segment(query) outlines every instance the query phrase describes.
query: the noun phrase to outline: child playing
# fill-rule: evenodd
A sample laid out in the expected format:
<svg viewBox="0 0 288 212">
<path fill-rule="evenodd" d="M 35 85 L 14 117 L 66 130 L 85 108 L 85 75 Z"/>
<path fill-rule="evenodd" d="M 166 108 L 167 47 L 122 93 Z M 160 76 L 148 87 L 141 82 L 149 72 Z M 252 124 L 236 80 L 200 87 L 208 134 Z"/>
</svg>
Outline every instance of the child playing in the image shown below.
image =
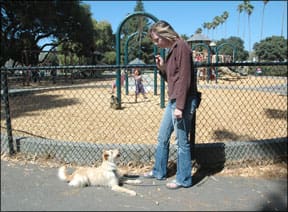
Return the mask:
<svg viewBox="0 0 288 212">
<path fill-rule="evenodd" d="M 135 102 L 137 102 L 137 98 L 140 93 L 144 96 L 145 99 L 147 99 L 146 95 L 144 94 L 146 93 L 144 87 L 143 82 L 142 84 L 143 80 L 143 79 L 141 75 L 141 72 L 137 67 L 134 71 L 134 77 L 136 90 L 135 91 Z"/>
</svg>

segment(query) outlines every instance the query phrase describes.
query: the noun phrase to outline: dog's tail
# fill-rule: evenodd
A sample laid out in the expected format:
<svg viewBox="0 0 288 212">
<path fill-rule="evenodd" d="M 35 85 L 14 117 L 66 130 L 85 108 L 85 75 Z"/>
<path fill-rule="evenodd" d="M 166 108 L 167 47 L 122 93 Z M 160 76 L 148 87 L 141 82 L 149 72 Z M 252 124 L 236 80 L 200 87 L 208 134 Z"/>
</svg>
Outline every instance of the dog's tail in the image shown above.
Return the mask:
<svg viewBox="0 0 288 212">
<path fill-rule="evenodd" d="M 58 176 L 60 180 L 69 182 L 71 181 L 71 177 L 73 176 L 67 174 L 66 172 L 66 168 L 67 167 L 63 166 L 59 168 L 58 171 Z"/>
</svg>

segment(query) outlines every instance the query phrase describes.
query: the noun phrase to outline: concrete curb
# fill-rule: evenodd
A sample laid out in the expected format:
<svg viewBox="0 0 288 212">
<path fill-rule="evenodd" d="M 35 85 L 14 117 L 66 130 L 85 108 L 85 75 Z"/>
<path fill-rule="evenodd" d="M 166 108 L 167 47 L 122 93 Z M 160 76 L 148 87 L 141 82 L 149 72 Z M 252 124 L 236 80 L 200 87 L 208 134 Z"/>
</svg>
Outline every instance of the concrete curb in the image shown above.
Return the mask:
<svg viewBox="0 0 288 212">
<path fill-rule="evenodd" d="M 14 137 L 13 145 L 15 151 L 18 152 L 53 158 L 68 163 L 73 163 L 83 165 L 89 165 L 101 160 L 102 150 L 116 148 L 120 149 L 121 153 L 121 162 L 124 163 L 132 162 L 139 163 L 146 163 L 154 160 L 154 154 L 156 145 L 136 144 L 119 144 L 115 143 L 105 144 L 98 144 L 83 142 L 61 141 L 32 137 Z M 234 141 L 219 143 L 195 144 L 195 152 L 194 157 L 198 163 L 208 166 L 217 164 L 224 166 L 228 166 L 239 163 L 251 161 L 255 162 L 260 161 L 274 161 L 286 159 L 287 161 L 287 138 L 274 138 L 276 139 L 257 140 L 244 142 Z M 7 135 L 1 134 L 1 154 L 4 152 L 9 152 L 8 140 Z M 176 160 L 177 154 L 177 150 L 175 144 L 170 144 L 170 160 Z"/>
</svg>

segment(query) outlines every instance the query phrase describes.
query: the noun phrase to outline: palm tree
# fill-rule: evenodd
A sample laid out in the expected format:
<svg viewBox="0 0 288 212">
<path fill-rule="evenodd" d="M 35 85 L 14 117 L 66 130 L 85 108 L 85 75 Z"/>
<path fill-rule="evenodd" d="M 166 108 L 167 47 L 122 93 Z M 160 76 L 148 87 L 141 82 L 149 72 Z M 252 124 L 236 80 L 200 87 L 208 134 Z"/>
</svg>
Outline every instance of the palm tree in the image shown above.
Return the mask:
<svg viewBox="0 0 288 212">
<path fill-rule="evenodd" d="M 281 36 L 283 36 L 283 32 L 284 22 L 285 11 L 287 11 L 287 8 L 285 10 L 286 5 L 287 7 L 287 2 L 285 0 L 283 3 L 283 7 L 282 20 L 281 32 Z"/>
<path fill-rule="evenodd" d="M 210 30 L 213 26 L 214 25 L 210 22 L 208 22 L 207 27 L 208 31 L 207 35 L 209 36 L 210 32 Z"/>
<path fill-rule="evenodd" d="M 217 25 L 216 21 L 213 20 L 211 23 L 212 33 L 212 39 L 214 39 L 214 35 L 215 29 Z"/>
<path fill-rule="evenodd" d="M 225 27 L 225 31 L 224 36 L 226 39 L 226 26 L 227 26 L 226 22 L 229 16 L 229 13 L 226 11 L 224 11 L 221 17 L 224 19 Z"/>
<path fill-rule="evenodd" d="M 221 16 L 223 15 L 219 16 L 216 17 L 218 21 L 220 26 L 221 26 L 222 31 L 222 35 L 224 38 L 224 32 L 223 34 L 224 30 L 223 28 L 224 18 Z"/>
<path fill-rule="evenodd" d="M 249 51 L 251 51 L 251 33 L 250 24 L 251 26 L 250 21 L 250 15 L 252 14 L 254 7 L 251 3 L 250 5 L 250 1 L 246 0 L 245 2 L 244 0 L 244 9 L 248 16 L 248 20 L 249 34 Z"/>
<path fill-rule="evenodd" d="M 205 22 L 202 24 L 203 28 L 207 30 L 207 36 L 208 34 L 208 29 L 209 31 L 208 27 L 209 23 L 207 22 Z"/>
<path fill-rule="evenodd" d="M 198 27 L 200 28 L 197 28 L 197 31 L 196 29 L 195 34 L 201 34 L 202 32 L 202 28 Z"/>
<path fill-rule="evenodd" d="M 217 28 L 217 25 L 218 27 L 220 23 L 219 18 L 219 16 L 215 16 L 217 17 L 214 17 L 213 22 L 213 28 L 212 26 L 213 30 Z M 217 35 L 217 30 L 216 32 L 216 37 Z"/>
<path fill-rule="evenodd" d="M 238 20 L 238 32 L 237 33 L 239 38 L 240 36 L 240 14 L 243 12 L 244 8 L 244 4 L 239 4 L 237 8 L 238 13 L 239 11 Z"/>
<path fill-rule="evenodd" d="M 246 24 L 245 17 L 245 13 L 247 13 L 247 9 L 246 11 L 248 3 L 248 1 L 247 0 L 244 0 L 243 7 L 244 16 L 243 17 L 243 25 L 244 23 L 243 27 L 243 31 L 242 34 L 243 32 L 242 36 L 243 40 L 245 40 L 246 32 Z"/>
<path fill-rule="evenodd" d="M 270 1 L 268 0 L 263 0 L 263 4 L 264 2 L 263 7 L 262 14 L 261 29 L 260 40 L 262 40 L 263 30 L 264 17 L 265 9 L 266 4 Z"/>
</svg>

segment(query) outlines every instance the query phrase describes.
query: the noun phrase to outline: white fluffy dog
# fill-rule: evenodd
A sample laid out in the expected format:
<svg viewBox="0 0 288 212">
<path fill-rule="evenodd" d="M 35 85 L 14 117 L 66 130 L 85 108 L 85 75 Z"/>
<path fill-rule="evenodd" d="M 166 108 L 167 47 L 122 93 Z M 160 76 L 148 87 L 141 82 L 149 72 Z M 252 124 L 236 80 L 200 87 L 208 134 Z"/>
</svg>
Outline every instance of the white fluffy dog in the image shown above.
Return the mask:
<svg viewBox="0 0 288 212">
<path fill-rule="evenodd" d="M 104 150 L 102 156 L 102 162 L 101 166 L 92 168 L 93 167 L 85 168 L 80 168 L 76 170 L 70 175 L 66 173 L 66 167 L 64 166 L 60 167 L 58 171 L 58 176 L 61 180 L 69 182 L 70 186 L 80 187 L 89 186 L 106 186 L 111 187 L 112 190 L 120 192 L 124 192 L 133 196 L 137 195 L 135 191 L 119 186 L 123 183 L 130 184 L 139 184 L 142 182 L 139 180 L 124 180 L 120 174 L 115 163 L 116 159 L 120 157 L 119 150 L 116 149 L 112 150 Z"/>
</svg>

